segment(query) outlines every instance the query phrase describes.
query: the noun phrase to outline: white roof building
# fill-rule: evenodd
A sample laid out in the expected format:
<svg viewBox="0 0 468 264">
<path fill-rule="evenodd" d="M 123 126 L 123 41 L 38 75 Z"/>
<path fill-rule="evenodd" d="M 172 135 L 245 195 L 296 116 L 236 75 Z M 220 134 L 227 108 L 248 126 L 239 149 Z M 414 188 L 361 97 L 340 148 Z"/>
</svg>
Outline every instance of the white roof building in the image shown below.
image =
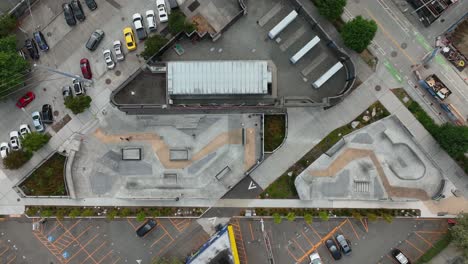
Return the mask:
<svg viewBox="0 0 468 264">
<path fill-rule="evenodd" d="M 254 60 L 248 61 L 239 61 L 173 61 L 167 63 L 167 81 L 168 93 L 171 95 L 238 95 L 255 94 L 257 95 L 268 94 L 268 84 L 272 82 L 272 74 L 268 67 L 267 61 L 258 61 Z"/>
</svg>

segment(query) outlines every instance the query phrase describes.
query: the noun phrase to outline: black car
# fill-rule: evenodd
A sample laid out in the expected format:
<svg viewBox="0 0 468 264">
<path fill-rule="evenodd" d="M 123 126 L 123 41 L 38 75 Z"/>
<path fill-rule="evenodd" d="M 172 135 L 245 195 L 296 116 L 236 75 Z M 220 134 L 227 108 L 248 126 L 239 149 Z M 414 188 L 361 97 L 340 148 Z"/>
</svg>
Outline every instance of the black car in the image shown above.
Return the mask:
<svg viewBox="0 0 468 264">
<path fill-rule="evenodd" d="M 85 2 L 89 9 L 93 11 L 94 10 L 98 8 L 96 7 L 98 7 L 96 2 L 94 1 L 96 0 L 85 0 Z"/>
<path fill-rule="evenodd" d="M 33 60 L 38 60 L 40 57 L 38 49 L 36 43 L 31 39 L 26 39 L 25 42 L 25 47 L 28 51 L 30 56 Z"/>
<path fill-rule="evenodd" d="M 341 259 L 342 256 L 340 251 L 337 246 L 334 240 L 330 239 L 329 239 L 327 240 L 326 240 L 325 244 L 334 259 L 337 260 Z"/>
<path fill-rule="evenodd" d="M 98 29 L 91 34 L 91 35 L 86 44 L 86 48 L 92 51 L 94 51 L 103 38 L 105 33 L 102 30 Z"/>
<path fill-rule="evenodd" d="M 41 114 L 43 123 L 49 123 L 49 124 L 53 123 L 53 113 L 52 108 L 50 104 L 44 104 L 42 107 L 42 109 Z"/>
<path fill-rule="evenodd" d="M 154 228 L 157 226 L 157 222 L 152 219 L 148 219 L 143 225 L 139 227 L 136 231 L 137 236 L 142 237 L 144 236 Z"/>
<path fill-rule="evenodd" d="M 404 264 L 411 264 L 410 260 L 398 249 L 393 249 L 392 252 L 392 256 L 399 262 L 397 263 Z"/>
<path fill-rule="evenodd" d="M 81 21 L 81 22 L 85 20 L 85 18 L 86 18 L 82 8 L 82 6 L 79 0 L 74 0 L 70 3 L 73 10 L 75 16 L 77 20 Z"/>
<path fill-rule="evenodd" d="M 40 50 L 44 51 L 48 51 L 49 49 L 49 47 L 46 41 L 44 36 L 41 31 L 37 31 L 33 33 L 33 38 L 39 47 Z"/>
<path fill-rule="evenodd" d="M 76 25 L 76 21 L 73 10 L 70 4 L 66 3 L 65 2 L 62 6 L 63 11 L 66 22 L 69 26 L 73 26 Z"/>
</svg>

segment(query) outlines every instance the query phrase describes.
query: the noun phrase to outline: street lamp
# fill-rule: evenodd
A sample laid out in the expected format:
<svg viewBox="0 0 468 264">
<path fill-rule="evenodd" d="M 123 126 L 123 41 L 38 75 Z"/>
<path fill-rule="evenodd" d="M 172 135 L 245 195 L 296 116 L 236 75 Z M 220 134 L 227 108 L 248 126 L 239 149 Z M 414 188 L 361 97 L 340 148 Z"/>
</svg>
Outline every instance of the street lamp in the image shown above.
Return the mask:
<svg viewBox="0 0 468 264">
<path fill-rule="evenodd" d="M 77 79 L 82 82 L 88 83 L 89 84 L 93 84 L 93 81 L 88 79 L 83 78 L 78 75 L 74 75 L 70 73 L 59 71 L 50 67 L 38 64 L 33 64 L 33 67 L 40 68 L 56 73 L 62 75 L 72 78 Z"/>
</svg>

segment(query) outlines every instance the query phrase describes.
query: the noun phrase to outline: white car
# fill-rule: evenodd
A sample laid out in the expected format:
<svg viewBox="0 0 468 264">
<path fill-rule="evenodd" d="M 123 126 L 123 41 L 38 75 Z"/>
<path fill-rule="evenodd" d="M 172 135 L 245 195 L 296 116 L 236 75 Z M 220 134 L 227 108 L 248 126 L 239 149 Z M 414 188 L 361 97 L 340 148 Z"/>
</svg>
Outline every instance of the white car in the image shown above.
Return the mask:
<svg viewBox="0 0 468 264">
<path fill-rule="evenodd" d="M 156 25 L 155 14 L 153 10 L 147 10 L 146 13 L 146 17 L 148 26 L 148 30 L 151 31 L 157 30 L 156 29 Z"/>
<path fill-rule="evenodd" d="M 14 131 L 10 132 L 10 143 L 12 150 L 16 151 L 21 149 L 22 148 L 21 146 L 20 137 L 18 131 Z"/>
<path fill-rule="evenodd" d="M 116 68 L 115 67 L 115 63 L 114 61 L 112 52 L 108 49 L 107 49 L 103 51 L 104 60 L 105 60 L 107 68 L 110 69 Z"/>
<path fill-rule="evenodd" d="M 321 259 L 319 254 L 316 252 L 315 252 L 310 255 L 310 264 L 321 264 L 323 263 Z"/>
<path fill-rule="evenodd" d="M 20 126 L 20 133 L 23 138 L 27 135 L 25 134 L 31 133 L 31 131 L 29 125 L 25 124 L 24 124 Z"/>
<path fill-rule="evenodd" d="M 158 10 L 159 18 L 160 22 L 166 22 L 168 21 L 168 17 L 165 6 L 165 0 L 156 0 L 156 5 Z"/>
<path fill-rule="evenodd" d="M 83 95 L 84 93 L 84 91 L 81 81 L 77 79 L 73 79 L 73 89 L 75 96 Z"/>
<path fill-rule="evenodd" d="M 122 45 L 120 41 L 119 40 L 115 40 L 113 44 L 113 48 L 116 56 L 116 60 L 119 61 L 123 61 L 125 58 L 125 56 L 122 50 Z"/>
<path fill-rule="evenodd" d="M 2 159 L 3 157 L 3 159 L 7 157 L 10 151 L 10 148 L 9 143 L 5 142 L 2 142 L 0 145 L 0 155 Z"/>
<path fill-rule="evenodd" d="M 35 126 L 36 131 L 41 132 L 45 131 L 43 130 L 45 129 L 39 112 L 36 111 L 32 113 L 32 117 L 34 128 Z"/>
<path fill-rule="evenodd" d="M 143 19 L 141 15 L 142 14 L 136 13 L 132 15 L 132 17 L 133 23 L 135 28 L 137 37 L 139 40 L 143 40 L 147 38 L 147 33 L 145 29 Z"/>
</svg>

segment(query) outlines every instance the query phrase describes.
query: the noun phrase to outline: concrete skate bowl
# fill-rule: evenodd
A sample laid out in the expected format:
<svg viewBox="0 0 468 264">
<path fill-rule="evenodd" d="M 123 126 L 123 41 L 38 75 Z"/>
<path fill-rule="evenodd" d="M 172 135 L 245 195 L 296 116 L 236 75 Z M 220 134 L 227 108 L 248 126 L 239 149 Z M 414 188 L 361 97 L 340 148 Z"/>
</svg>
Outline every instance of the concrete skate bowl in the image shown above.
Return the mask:
<svg viewBox="0 0 468 264">
<path fill-rule="evenodd" d="M 387 163 L 389 168 L 396 176 L 402 180 L 419 180 L 425 175 L 426 169 L 425 165 L 415 152 L 406 144 L 402 143 L 393 143 L 391 152 L 385 154 L 385 159 Z"/>
</svg>

